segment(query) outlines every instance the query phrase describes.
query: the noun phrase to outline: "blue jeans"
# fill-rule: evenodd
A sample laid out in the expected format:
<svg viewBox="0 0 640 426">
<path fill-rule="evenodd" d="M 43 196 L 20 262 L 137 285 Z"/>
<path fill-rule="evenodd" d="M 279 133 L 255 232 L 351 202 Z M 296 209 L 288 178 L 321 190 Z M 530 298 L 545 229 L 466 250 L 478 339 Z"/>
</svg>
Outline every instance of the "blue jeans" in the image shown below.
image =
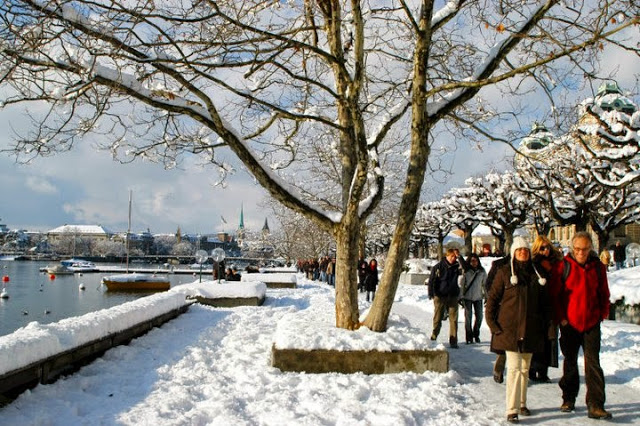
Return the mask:
<svg viewBox="0 0 640 426">
<path fill-rule="evenodd" d="M 465 322 L 466 342 L 471 343 L 474 338 L 479 338 L 480 328 L 482 323 L 483 317 L 483 300 L 474 301 L 463 299 L 464 303 L 465 311 Z M 472 316 L 474 313 L 475 319 L 472 327 Z"/>
<path fill-rule="evenodd" d="M 624 267 L 624 261 L 617 261 L 615 262 L 616 270 L 618 270 L 623 269 Z"/>
</svg>

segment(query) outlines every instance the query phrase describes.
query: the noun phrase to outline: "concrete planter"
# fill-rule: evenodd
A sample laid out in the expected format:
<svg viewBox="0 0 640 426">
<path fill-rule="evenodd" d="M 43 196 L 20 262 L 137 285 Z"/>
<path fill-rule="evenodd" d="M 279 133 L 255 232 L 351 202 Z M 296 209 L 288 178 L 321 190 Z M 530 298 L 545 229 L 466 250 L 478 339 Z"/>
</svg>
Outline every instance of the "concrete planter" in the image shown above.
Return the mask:
<svg viewBox="0 0 640 426">
<path fill-rule="evenodd" d="M 408 372 L 422 373 L 426 371 L 447 372 L 449 365 L 449 353 L 445 350 L 396 350 L 387 352 L 371 350 L 367 351 L 354 350 L 346 351 L 321 349 L 317 350 L 279 349 L 274 346 L 272 348 L 271 365 L 283 371 L 294 372 L 319 373 L 327 373 L 334 372 L 348 374 L 359 372 L 366 374 L 382 374 Z"/>
<path fill-rule="evenodd" d="M 400 276 L 399 282 L 400 284 L 415 285 L 426 285 L 426 281 L 430 278 L 428 273 L 412 273 L 402 272 Z"/>
<path fill-rule="evenodd" d="M 247 306 L 261 306 L 264 302 L 265 298 L 253 297 L 242 298 L 238 297 L 223 297 L 211 298 L 199 296 L 194 297 L 198 303 L 209 306 L 226 308 L 230 307 Z"/>
</svg>

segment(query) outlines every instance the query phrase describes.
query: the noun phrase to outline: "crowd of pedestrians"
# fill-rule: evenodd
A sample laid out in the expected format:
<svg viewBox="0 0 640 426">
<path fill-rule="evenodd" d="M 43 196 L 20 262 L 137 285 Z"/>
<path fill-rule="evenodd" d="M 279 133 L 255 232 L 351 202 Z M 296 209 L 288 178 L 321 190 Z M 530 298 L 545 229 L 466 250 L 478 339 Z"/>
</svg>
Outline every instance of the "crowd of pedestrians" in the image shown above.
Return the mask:
<svg viewBox="0 0 640 426">
<path fill-rule="evenodd" d="M 608 258 L 602 258 L 594 251 L 591 234 L 579 231 L 573 238 L 566 256 L 545 236 L 538 236 L 531 245 L 523 237 L 515 237 L 507 255 L 494 261 L 488 273 L 483 268 L 477 255 L 472 253 L 464 260 L 457 249 L 447 249 L 442 260 L 431 268 L 428 284 L 428 297 L 434 302 L 434 311 L 431 340 L 437 340 L 443 322 L 448 318 L 449 345 L 453 349 L 458 349 L 458 308 L 464 307 L 465 341 L 467 345 L 480 343 L 480 328 L 485 317 L 491 333 L 490 350 L 497 354 L 493 369 L 493 378 L 498 384 L 506 380 L 505 403 L 507 422 L 519 423 L 519 416 L 533 415 L 527 404 L 527 389 L 530 381 L 549 383 L 548 371 L 550 367 L 559 367 L 559 352 L 563 354 L 562 377 L 559 382 L 562 400 L 560 412 L 574 412 L 580 384 L 578 358 L 581 348 L 584 358 L 587 416 L 594 419 L 609 419 L 613 417 L 605 408 L 605 382 L 599 359 L 601 335 L 600 323 L 609 316 L 609 291 L 607 277 Z M 326 257 L 319 259 L 311 259 L 298 262 L 298 270 L 306 274 L 307 278 L 335 285 L 335 258 Z M 357 263 L 358 291 L 366 294 L 366 301 L 373 301 L 378 283 L 378 268 L 376 259 L 366 260 L 361 254 Z M 613 251 L 616 267 L 624 267 L 623 251 L 618 243 Z"/>
<path fill-rule="evenodd" d="M 300 259 L 297 263 L 297 269 L 299 273 L 304 273 L 306 278 L 310 280 L 324 282 L 331 286 L 335 287 L 335 257 L 325 256 L 318 259 L 313 258 L 309 259 Z M 373 258 L 367 262 L 361 254 L 357 263 L 358 279 L 358 289 L 360 293 L 365 293 L 366 301 L 373 301 L 379 281 L 379 275 L 377 259 Z"/>
<path fill-rule="evenodd" d="M 431 269 L 427 292 L 434 305 L 434 312 L 431 339 L 437 340 L 444 320 L 449 317 L 449 346 L 454 349 L 458 348 L 457 323 L 459 305 L 465 309 L 465 339 L 467 344 L 480 343 L 479 332 L 484 316 L 491 331 L 491 351 L 497 354 L 492 376 L 498 384 L 506 380 L 505 407 L 507 422 L 519 423 L 519 417 L 533 415 L 527 404 L 528 381 L 550 383 L 548 372 L 549 367 L 559 367 L 559 352 L 563 354 L 562 377 L 559 382 L 562 400 L 559 408 L 561 412 L 574 412 L 580 384 L 578 365 L 579 349 L 583 349 L 587 415 L 591 419 L 609 419 L 613 416 L 605 409 L 605 380 L 599 361 L 600 341 L 600 323 L 609 316 L 609 291 L 606 271 L 610 259 L 601 259 L 593 249 L 592 236 L 585 232 L 577 232 L 573 238 L 566 256 L 545 236 L 538 236 L 531 245 L 522 237 L 513 238 L 509 254 L 494 261 L 488 274 L 483 268 L 477 255 L 472 253 L 464 260 L 456 249 L 447 249 L 442 260 Z M 622 249 L 614 250 L 614 260 L 619 268 L 618 260 L 623 259 Z"/>
</svg>

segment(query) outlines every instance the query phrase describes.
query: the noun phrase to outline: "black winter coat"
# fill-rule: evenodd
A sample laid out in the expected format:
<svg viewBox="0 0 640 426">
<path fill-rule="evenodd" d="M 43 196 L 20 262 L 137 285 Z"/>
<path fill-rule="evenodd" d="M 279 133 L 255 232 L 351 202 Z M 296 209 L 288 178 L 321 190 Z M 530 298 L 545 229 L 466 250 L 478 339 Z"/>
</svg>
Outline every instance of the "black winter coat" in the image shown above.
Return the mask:
<svg viewBox="0 0 640 426">
<path fill-rule="evenodd" d="M 550 329 L 551 321 L 551 309 L 548 297 L 547 287 L 540 284 L 531 262 L 522 263 L 514 261 L 518 281 L 516 285 L 511 284 L 511 264 L 506 264 L 499 268 L 489 291 L 487 298 L 485 316 L 492 333 L 491 351 L 495 352 L 508 351 L 528 353 L 542 352 Z"/>
<path fill-rule="evenodd" d="M 451 297 L 458 296 L 460 291 L 458 284 L 458 278 L 460 275 L 460 267 L 458 261 L 451 264 L 444 258 L 431 269 L 428 286 L 429 297 Z"/>
<path fill-rule="evenodd" d="M 370 291 L 375 292 L 379 280 L 378 275 L 378 271 L 377 267 L 373 270 L 368 264 L 366 271 L 364 282 L 364 286 L 366 291 Z"/>
</svg>

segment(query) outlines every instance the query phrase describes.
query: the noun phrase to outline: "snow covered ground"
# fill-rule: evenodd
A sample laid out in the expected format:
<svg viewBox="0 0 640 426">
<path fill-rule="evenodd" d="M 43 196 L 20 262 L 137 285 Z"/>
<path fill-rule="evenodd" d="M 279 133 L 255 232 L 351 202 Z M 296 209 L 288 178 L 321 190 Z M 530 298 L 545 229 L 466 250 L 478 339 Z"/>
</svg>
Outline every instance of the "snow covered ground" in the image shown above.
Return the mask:
<svg viewBox="0 0 640 426">
<path fill-rule="evenodd" d="M 305 328 L 302 336 L 277 334 L 280 320 L 303 310 L 306 317 L 330 318 L 333 311 L 333 288 L 307 281 L 300 276 L 297 289 L 268 289 L 264 306 L 225 309 L 193 305 L 188 312 L 124 346 L 112 349 L 101 358 L 66 379 L 25 392 L 14 402 L 0 410 L 0 424 L 15 425 L 376 425 L 490 425 L 504 423 L 504 385 L 496 384 L 491 377 L 493 354 L 488 351 L 489 331 L 485 324 L 481 331 L 482 344 L 464 345 L 450 352 L 450 371 L 445 373 L 362 375 L 283 373 L 270 366 L 270 350 L 277 336 L 285 346 L 295 339 L 320 345 L 328 344 L 325 332 Z M 607 407 L 614 415 L 613 423 L 640 424 L 640 326 L 604 321 L 601 359 L 607 383 Z M 582 385 L 575 413 L 566 414 L 559 411 L 561 399 L 557 384 L 561 369 L 550 369 L 552 383 L 530 385 L 528 405 L 534 416 L 520 419 L 522 424 L 566 425 L 598 423 L 587 419 Z M 392 329 L 402 329 L 425 346 L 425 336 L 430 335 L 433 304 L 427 298 L 426 286 L 399 286 L 390 323 Z M 613 294 L 618 285 L 624 286 L 627 299 L 638 293 L 640 267 L 610 274 Z M 373 333 L 359 329 L 347 347 L 369 346 Z M 448 328 L 445 322 L 437 347 L 447 340 Z M 359 303 L 364 316 L 369 304 L 363 300 Z M 464 333 L 461 311 L 459 333 Z M 379 335 L 382 342 L 390 337 Z"/>
</svg>

